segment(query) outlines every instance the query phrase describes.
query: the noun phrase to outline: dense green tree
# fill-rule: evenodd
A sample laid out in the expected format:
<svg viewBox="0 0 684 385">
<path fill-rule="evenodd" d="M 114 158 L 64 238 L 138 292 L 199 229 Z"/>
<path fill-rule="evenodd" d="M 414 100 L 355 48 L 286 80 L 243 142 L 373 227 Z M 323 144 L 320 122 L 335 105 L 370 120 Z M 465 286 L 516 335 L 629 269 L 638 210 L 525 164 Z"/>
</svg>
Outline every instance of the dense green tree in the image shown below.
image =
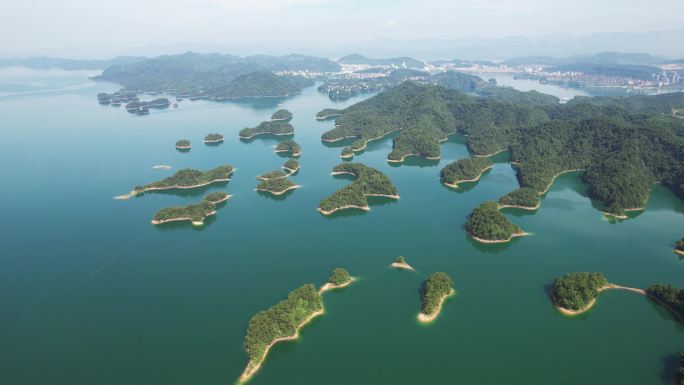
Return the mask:
<svg viewBox="0 0 684 385">
<path fill-rule="evenodd" d="M 165 208 L 160 210 L 154 215 L 153 220 L 155 222 L 162 223 L 171 220 L 186 219 L 195 222 L 201 222 L 209 215 L 215 211 L 215 207 L 213 203 L 205 200 L 197 204 L 192 204 L 184 206 L 174 206 Z"/>
<path fill-rule="evenodd" d="M 279 109 L 271 115 L 271 120 L 288 120 L 292 118 L 293 116 L 292 112 L 286 109 Z"/>
<path fill-rule="evenodd" d="M 466 229 L 471 236 L 488 241 L 505 241 L 510 239 L 516 234 L 522 233 L 522 229 L 509 221 L 498 209 L 497 203 L 493 201 L 486 201 L 478 207 L 474 209 L 470 216 L 466 225 Z"/>
<path fill-rule="evenodd" d="M 223 141 L 224 137 L 223 135 L 216 133 L 210 133 L 205 136 L 204 139 L 205 142 L 210 142 Z"/>
<path fill-rule="evenodd" d="M 290 124 L 285 121 L 264 121 L 257 126 L 252 128 L 243 128 L 239 133 L 239 137 L 247 139 L 257 135 L 269 134 L 274 135 L 294 135 L 294 127 Z"/>
<path fill-rule="evenodd" d="M 214 192 L 207 195 L 204 199 L 204 200 L 213 204 L 226 200 L 228 198 L 228 194 L 225 192 L 219 191 L 221 192 Z"/>
<path fill-rule="evenodd" d="M 139 194 L 147 190 L 154 190 L 178 188 L 186 188 L 195 186 L 204 185 L 218 181 L 224 181 L 229 179 L 235 169 L 230 165 L 224 165 L 205 172 L 194 169 L 181 169 L 171 176 L 159 181 L 154 182 L 144 185 L 135 187 L 134 191 Z"/>
<path fill-rule="evenodd" d="M 646 289 L 647 294 L 654 298 L 677 316 L 680 320 L 684 320 L 684 289 L 677 288 L 671 285 L 655 284 Z"/>
<path fill-rule="evenodd" d="M 436 272 L 431 275 L 424 281 L 422 289 L 422 302 L 421 313 L 428 315 L 434 314 L 437 309 L 442 298 L 450 294 L 452 290 L 453 282 L 451 278 L 444 272 Z"/>
<path fill-rule="evenodd" d="M 440 178 L 443 184 L 457 184 L 461 181 L 472 180 L 479 177 L 486 169 L 492 167 L 493 164 L 490 158 L 483 157 L 477 157 L 471 158 L 460 159 L 449 164 L 442 169 L 440 173 Z"/>
<path fill-rule="evenodd" d="M 278 143 L 276 147 L 276 152 L 289 152 L 291 155 L 295 156 L 299 156 L 301 153 L 301 146 L 296 142 L 292 140 L 286 140 Z"/>
<path fill-rule="evenodd" d="M 330 196 L 322 200 L 319 205 L 320 211 L 329 212 L 346 206 L 367 207 L 368 204 L 366 196 L 373 195 L 378 195 L 397 196 L 397 190 L 390 180 L 386 175 L 375 169 L 364 165 L 360 163 L 342 163 L 333 168 L 333 173 L 347 173 L 357 177 L 352 183 L 339 189 Z"/>
<path fill-rule="evenodd" d="M 181 148 L 187 148 L 191 146 L 191 142 L 190 141 L 186 139 L 181 139 L 183 140 L 178 140 L 175 145 L 176 147 Z"/>
<path fill-rule="evenodd" d="M 524 187 L 510 192 L 503 196 L 499 200 L 499 204 L 503 206 L 516 206 L 528 208 L 534 208 L 539 204 L 540 196 L 536 190 L 532 188 Z"/>
<path fill-rule="evenodd" d="M 283 193 L 289 189 L 295 187 L 295 184 L 286 177 L 281 177 L 277 178 L 264 179 L 259 182 L 256 188 L 259 191 L 269 192 L 277 195 Z"/>
<path fill-rule="evenodd" d="M 577 311 L 583 309 L 587 306 L 598 296 L 600 287 L 601 288 L 609 284 L 603 273 L 597 272 L 592 273 L 588 272 L 579 272 L 575 273 L 570 273 L 556 279 L 553 286 L 553 298 L 557 305 L 563 308 Z"/>
<path fill-rule="evenodd" d="M 327 282 L 333 285 L 338 286 L 346 283 L 350 281 L 351 277 L 348 271 L 342 268 L 335 268 L 328 278 Z"/>
</svg>

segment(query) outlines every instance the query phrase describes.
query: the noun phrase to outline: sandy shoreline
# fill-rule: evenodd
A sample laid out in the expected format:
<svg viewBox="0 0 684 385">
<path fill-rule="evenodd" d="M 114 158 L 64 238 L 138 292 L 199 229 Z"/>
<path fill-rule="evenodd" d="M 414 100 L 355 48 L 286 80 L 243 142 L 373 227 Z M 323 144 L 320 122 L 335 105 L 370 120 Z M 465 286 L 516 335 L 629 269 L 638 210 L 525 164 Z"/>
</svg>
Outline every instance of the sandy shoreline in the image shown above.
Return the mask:
<svg viewBox="0 0 684 385">
<path fill-rule="evenodd" d="M 556 304 L 556 308 L 565 315 L 571 316 L 575 316 L 583 313 L 587 311 L 592 308 L 595 304 L 597 300 L 598 296 L 596 298 L 592 299 L 589 304 L 583 308 L 578 310 L 573 310 L 562 307 Z M 600 293 L 603 291 L 613 289 L 629 291 L 651 297 L 642 289 L 622 286 L 609 283 L 606 285 L 596 290 Z"/>
<path fill-rule="evenodd" d="M 508 149 L 506 148 L 499 150 L 492 153 L 483 155 L 473 154 L 473 156 L 478 157 L 490 157 L 505 151 Z"/>
<path fill-rule="evenodd" d="M 344 171 L 334 171 L 330 174 L 334 176 L 337 175 L 349 175 L 356 176 L 358 175 L 352 172 Z"/>
<path fill-rule="evenodd" d="M 215 205 L 226 201 L 232 197 L 232 195 L 227 195 L 227 196 L 220 200 L 216 201 L 207 201 Z"/>
<path fill-rule="evenodd" d="M 299 336 L 299 330 L 303 327 L 316 317 L 320 315 L 324 314 L 324 309 L 322 309 L 313 313 L 299 324 L 294 334 L 289 336 L 283 337 L 279 337 L 273 340 L 270 344 L 265 347 L 264 353 L 260 360 L 255 362 L 256 361 L 250 360 L 247 365 L 247 366 L 241 375 L 239 379 L 239 383 L 243 383 L 253 376 L 258 370 L 265 359 L 268 353 L 272 346 L 281 341 L 296 340 Z"/>
<path fill-rule="evenodd" d="M 200 226 L 204 225 L 204 221 L 195 221 L 191 219 L 193 218 L 187 217 L 180 217 L 178 218 L 174 218 L 163 220 L 158 221 L 156 220 L 151 220 L 151 224 L 156 225 L 172 222 L 187 221 L 191 221 L 193 226 Z M 212 211 L 205 216 L 205 218 L 216 214 L 216 211 Z"/>
<path fill-rule="evenodd" d="M 472 238 L 482 243 L 487 243 L 491 244 L 500 243 L 504 243 L 512 241 L 515 238 L 529 235 L 529 233 L 522 231 L 524 232 L 513 233 L 508 239 L 500 240 L 488 240 L 484 239 L 474 236 L 471 234 L 469 234 Z"/>
<path fill-rule="evenodd" d="M 170 169 L 173 167 L 169 165 L 156 165 L 151 167 L 153 169 Z"/>
<path fill-rule="evenodd" d="M 565 170 L 560 172 L 553 176 L 551 180 L 547 186 L 543 191 L 539 192 L 538 191 L 538 195 L 544 195 L 551 187 L 556 179 L 560 176 L 567 173 L 574 172 L 582 171 L 585 169 L 572 169 L 568 170 Z"/>
<path fill-rule="evenodd" d="M 397 262 L 393 262 L 390 266 L 395 268 L 408 270 L 415 271 L 415 270 L 412 266 L 405 262 L 403 263 Z"/>
<path fill-rule="evenodd" d="M 317 114 L 316 119 L 318 120 L 324 120 L 328 118 L 336 116 L 340 116 L 344 114 L 339 113 L 337 114 L 331 114 L 322 116 L 318 116 Z"/>
<path fill-rule="evenodd" d="M 491 165 L 486 168 L 480 171 L 480 173 L 473 179 L 461 180 L 455 181 L 451 183 L 443 182 L 446 186 L 453 188 L 457 188 L 459 183 L 473 182 L 478 181 L 482 176 L 485 172 L 493 168 L 493 165 Z"/>
<path fill-rule="evenodd" d="M 616 214 L 602 211 L 602 212 L 605 216 L 612 217 L 618 219 L 624 220 L 625 219 L 629 219 L 629 216 L 622 214 Z M 628 212 L 641 211 L 645 210 L 645 206 L 640 208 L 632 208 L 624 209 L 625 212 Z"/>
<path fill-rule="evenodd" d="M 338 207 L 328 211 L 324 210 L 319 207 L 317 210 L 324 215 L 330 215 L 338 211 L 348 209 L 355 208 L 353 209 L 358 209 L 366 211 L 370 211 L 370 207 L 368 205 L 364 206 L 349 205 L 345 205 L 345 206 Z"/>
<path fill-rule="evenodd" d="M 291 186 L 282 191 L 280 191 L 278 192 L 265 189 L 255 189 L 255 191 L 258 191 L 267 192 L 277 196 L 285 194 L 288 191 L 297 189 L 303 186 L 299 185 L 294 185 L 292 186 Z"/>
<path fill-rule="evenodd" d="M 332 139 L 325 139 L 321 138 L 322 141 L 325 142 L 330 143 L 337 142 L 342 140 L 349 139 L 357 138 L 357 136 L 353 135 L 355 136 L 349 136 Z"/>
<path fill-rule="evenodd" d="M 284 133 L 274 133 L 268 132 L 256 133 L 252 135 L 247 137 L 240 135 L 239 136 L 240 139 L 251 139 L 257 136 L 262 135 L 266 135 L 283 136 L 294 135 L 294 131 L 290 132 Z"/>
<path fill-rule="evenodd" d="M 287 171 L 289 172 L 288 176 L 292 175 L 298 171 L 302 167 L 300 166 L 299 166 L 295 169 L 291 169 L 283 166 L 282 168 Z"/>
<path fill-rule="evenodd" d="M 541 204 L 539 201 L 536 206 L 532 207 L 516 205 L 500 205 L 499 204 L 498 209 L 513 208 L 527 210 L 533 211 L 539 209 Z"/>
<path fill-rule="evenodd" d="M 352 154 L 342 154 L 339 156 L 343 159 L 350 159 L 354 157 L 354 156 L 353 152 Z"/>
<path fill-rule="evenodd" d="M 340 285 L 335 285 L 333 284 L 328 282 L 323 285 L 319 290 L 319 294 L 321 294 L 324 292 L 335 289 L 343 288 L 350 285 L 355 279 L 354 277 L 350 277 L 350 280 Z"/>
<path fill-rule="evenodd" d="M 206 183 L 196 185 L 188 186 L 178 186 L 178 185 L 166 187 L 156 187 L 144 189 L 139 191 L 133 190 L 129 194 L 116 196 L 114 199 L 121 200 L 128 199 L 135 196 L 151 191 L 160 191 L 172 189 L 189 189 L 207 186 L 214 183 L 230 181 L 230 178 L 235 170 L 234 168 L 229 175 L 229 178 L 215 179 Z"/>
<path fill-rule="evenodd" d="M 684 256 L 684 251 L 676 249 L 672 250 L 677 254 L 683 256 Z"/>
<path fill-rule="evenodd" d="M 273 152 L 278 153 L 284 153 L 289 152 L 295 157 L 299 157 L 301 155 L 301 151 L 299 152 L 294 152 L 290 150 L 276 150 Z"/>
<path fill-rule="evenodd" d="M 175 146 L 176 149 L 180 149 L 181 150 L 186 149 L 190 149 L 193 147 L 191 146 Z"/>
<path fill-rule="evenodd" d="M 213 140 L 203 140 L 203 143 L 207 144 L 223 142 L 224 140 L 222 137 L 221 139 Z"/>
<path fill-rule="evenodd" d="M 384 197 L 399 200 L 401 196 L 397 195 L 381 194 L 364 194 L 364 196 L 369 197 Z"/>
<path fill-rule="evenodd" d="M 446 299 L 451 296 L 455 294 L 455 292 L 453 288 L 451 288 L 450 292 L 441 298 L 437 308 L 434 313 L 429 315 L 427 314 L 422 313 L 422 312 L 418 314 L 418 321 L 423 323 L 427 323 L 433 321 L 439 314 Z"/>
</svg>

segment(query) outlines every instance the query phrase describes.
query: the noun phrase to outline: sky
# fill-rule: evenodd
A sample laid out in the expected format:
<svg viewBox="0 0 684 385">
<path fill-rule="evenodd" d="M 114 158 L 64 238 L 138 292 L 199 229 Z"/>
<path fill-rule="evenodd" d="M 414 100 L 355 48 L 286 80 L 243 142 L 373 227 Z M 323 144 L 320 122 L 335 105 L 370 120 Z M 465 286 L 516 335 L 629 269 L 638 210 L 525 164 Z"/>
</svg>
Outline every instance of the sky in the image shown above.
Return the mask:
<svg viewBox="0 0 684 385">
<path fill-rule="evenodd" d="M 9 55 L 44 54 L 88 57 L 136 52 L 145 47 L 191 42 L 247 45 L 262 42 L 299 43 L 319 46 L 329 44 L 350 44 L 361 41 L 389 39 L 432 39 L 495 38 L 511 36 L 586 35 L 602 32 L 639 32 L 684 28 L 681 0 L 437 0 L 429 1 L 377 0 L 85 0 L 0 0 L 0 54 Z"/>
</svg>

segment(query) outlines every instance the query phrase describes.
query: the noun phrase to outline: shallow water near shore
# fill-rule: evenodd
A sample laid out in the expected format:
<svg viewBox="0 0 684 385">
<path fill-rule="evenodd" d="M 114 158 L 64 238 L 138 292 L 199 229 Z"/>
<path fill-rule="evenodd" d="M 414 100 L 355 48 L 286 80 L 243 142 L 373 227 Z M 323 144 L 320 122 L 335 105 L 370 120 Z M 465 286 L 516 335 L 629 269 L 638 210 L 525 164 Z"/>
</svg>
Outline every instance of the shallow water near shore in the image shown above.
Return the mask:
<svg viewBox="0 0 684 385">
<path fill-rule="evenodd" d="M 0 158 L 5 169 L 0 208 L 3 214 L 0 265 L 0 384 L 22 385 L 163 384 L 234 384 L 248 361 L 242 344 L 249 317 L 285 298 L 288 292 L 307 282 L 321 286 L 334 267 L 345 267 L 357 280 L 348 287 L 323 293 L 325 313 L 302 329 L 299 340 L 276 345 L 249 384 L 475 384 L 668 384 L 677 363 L 674 356 L 684 349 L 684 328 L 673 316 L 643 296 L 623 291 L 605 291 L 588 313 L 572 318 L 561 315 L 548 300 L 548 288 L 556 276 L 575 271 L 602 271 L 612 283 L 643 288 L 658 281 L 684 287 L 684 263 L 671 249 L 684 234 L 684 204 L 660 184 L 653 188 L 646 210 L 625 221 L 608 221 L 588 196 L 578 173 L 564 174 L 555 181 L 536 212 L 512 209 L 503 212 L 530 235 L 505 244 L 484 245 L 467 237 L 462 227 L 473 207 L 518 188 L 516 178 L 505 153 L 496 155 L 494 167 L 478 181 L 451 189 L 439 183 L 439 170 L 451 161 L 469 156 L 463 137 L 455 135 L 442 145 L 441 161 L 408 158 L 402 166 L 386 162 L 392 137 L 372 142 L 353 159 L 386 173 L 398 188 L 400 200 L 371 198 L 369 212 L 346 211 L 326 217 L 315 211 L 319 201 L 350 181 L 330 174 L 345 143 L 322 144 L 319 136 L 335 122 L 315 120 L 315 112 L 327 107 L 342 108 L 366 97 L 334 103 L 311 87 L 291 99 L 223 103 L 183 100 L 177 109 L 155 110 L 145 117 L 129 115 L 124 109 L 98 105 L 95 94 L 118 89 L 115 85 L 91 82 L 85 74 L 35 71 L 35 77 L 22 73 L 21 82 L 3 83 L 11 75 L 0 76 L 0 112 L 5 143 Z M 267 119 L 279 107 L 293 111 L 294 139 L 302 146 L 301 169 L 290 180 L 303 187 L 277 198 L 255 193 L 256 176 L 280 168 L 286 159 L 274 153 L 274 144 L 287 138 L 258 137 L 248 142 L 238 140 L 238 131 Z M 204 170 L 228 163 L 238 168 L 230 182 L 201 189 L 151 193 L 125 200 L 112 199 L 137 185 L 160 179 L 188 166 Z M 233 194 L 201 228 L 179 222 L 156 227 L 148 223 L 156 211 L 166 206 L 194 203 L 215 190 Z M 447 299 L 438 319 L 429 324 L 418 323 L 421 282 L 434 271 L 446 271 L 454 280 L 457 294 Z M 206 146 L 200 142 L 211 131 L 226 136 L 221 146 Z M 416 271 L 392 269 L 388 266 L 401 254 Z M 173 148 L 178 139 L 189 139 L 194 147 L 187 153 Z M 151 168 L 160 164 L 173 166 L 168 170 Z"/>
</svg>

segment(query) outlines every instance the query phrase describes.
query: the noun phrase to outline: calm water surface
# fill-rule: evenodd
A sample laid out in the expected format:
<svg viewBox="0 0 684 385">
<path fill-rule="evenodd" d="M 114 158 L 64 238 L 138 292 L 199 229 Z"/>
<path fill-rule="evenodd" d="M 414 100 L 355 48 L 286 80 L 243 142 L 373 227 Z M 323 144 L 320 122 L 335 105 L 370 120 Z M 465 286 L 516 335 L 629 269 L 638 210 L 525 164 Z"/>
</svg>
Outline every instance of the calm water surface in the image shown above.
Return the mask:
<svg viewBox="0 0 684 385">
<path fill-rule="evenodd" d="M 534 235 L 503 245 L 481 245 L 470 240 L 462 230 L 467 216 L 476 205 L 518 188 L 515 176 L 503 153 L 479 182 L 454 191 L 439 185 L 439 170 L 450 161 L 469 156 L 462 138 L 455 136 L 442 146 L 443 160 L 433 163 L 414 159 L 399 167 L 385 162 L 392 140 L 373 142 L 356 160 L 381 170 L 391 177 L 402 197 L 397 203 L 373 199 L 371 212 L 324 217 L 315 210 L 319 201 L 349 181 L 329 176 L 343 145 L 324 146 L 319 138 L 334 122 L 317 122 L 313 115 L 324 107 L 344 107 L 363 98 L 335 105 L 312 87 L 290 99 L 245 103 L 181 102 L 179 108 L 153 112 L 145 117 L 130 116 L 121 108 L 99 106 L 94 95 L 118 87 L 87 80 L 88 73 L 19 71 L 0 70 L 0 112 L 4 145 L 0 157 L 4 170 L 0 201 L 2 216 L 0 270 L 0 385 L 233 384 L 247 362 L 242 342 L 249 317 L 283 299 L 289 291 L 305 283 L 322 284 L 333 267 L 345 267 L 360 280 L 346 289 L 324 294 L 326 314 L 304 328 L 299 341 L 277 345 L 250 384 L 504 384 L 667 384 L 676 364 L 673 356 L 684 348 L 684 328 L 669 314 L 645 298 L 628 292 L 606 291 L 590 313 L 573 319 L 559 315 L 547 298 L 548 287 L 556 276 L 573 271 L 603 271 L 612 282 L 640 288 L 659 281 L 684 286 L 684 264 L 672 251 L 673 242 L 684 234 L 684 204 L 663 187 L 654 187 L 646 211 L 627 221 L 611 223 L 600 214 L 576 173 L 561 176 L 546 195 L 538 212 L 505 211 L 510 219 Z M 278 168 L 286 159 L 274 154 L 275 139 L 238 140 L 238 131 L 268 118 L 280 106 L 294 111 L 295 140 L 302 144 L 301 171 L 291 179 L 304 187 L 278 200 L 255 193 L 256 175 Z M 124 201 L 111 199 L 139 184 L 159 179 L 185 167 L 208 169 L 227 162 L 239 168 L 230 184 L 180 193 L 155 193 Z M 211 191 L 226 191 L 234 195 L 201 230 L 181 223 L 157 227 L 148 223 L 158 208 L 195 202 Z M 434 271 L 445 271 L 454 278 L 456 291 L 435 323 L 423 326 L 416 321 L 421 280 Z M 396 271 L 387 267 L 397 255 L 404 255 L 417 272 Z M 200 141 L 209 132 L 223 133 L 227 138 L 221 146 L 205 146 Z M 175 151 L 174 142 L 185 137 L 195 145 L 188 154 Z M 171 164 L 172 170 L 151 169 L 156 164 Z"/>
</svg>

